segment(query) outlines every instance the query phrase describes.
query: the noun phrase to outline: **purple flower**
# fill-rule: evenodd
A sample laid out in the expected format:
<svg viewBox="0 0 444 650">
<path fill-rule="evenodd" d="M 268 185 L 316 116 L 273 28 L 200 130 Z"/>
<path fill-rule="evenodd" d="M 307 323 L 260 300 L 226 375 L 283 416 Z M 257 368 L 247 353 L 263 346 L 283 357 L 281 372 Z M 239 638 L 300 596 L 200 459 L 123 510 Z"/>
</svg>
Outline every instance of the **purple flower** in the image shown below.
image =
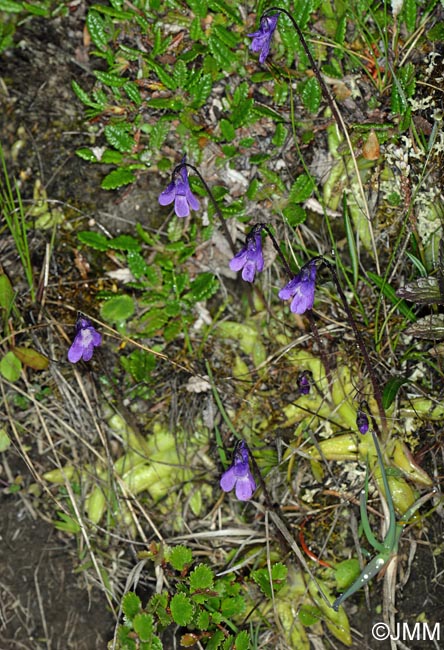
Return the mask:
<svg viewBox="0 0 444 650">
<path fill-rule="evenodd" d="M 249 500 L 256 488 L 256 484 L 250 470 L 249 463 L 249 453 L 247 445 L 244 441 L 240 441 L 236 447 L 233 462 L 229 469 L 224 472 L 220 480 L 220 485 L 223 491 L 228 492 L 235 488 L 236 498 L 243 501 Z"/>
<path fill-rule="evenodd" d="M 260 52 L 259 57 L 259 62 L 263 65 L 269 53 L 271 41 L 278 22 L 279 13 L 268 16 L 261 17 L 260 28 L 255 32 L 247 35 L 253 39 L 250 48 L 253 52 Z"/>
<path fill-rule="evenodd" d="M 282 300 L 286 300 L 292 298 L 290 309 L 293 313 L 302 314 L 313 307 L 314 301 L 315 284 L 316 276 L 316 261 L 314 260 L 305 265 L 301 270 L 284 288 L 279 291 L 278 295 Z"/>
<path fill-rule="evenodd" d="M 231 270 L 236 271 L 242 270 L 242 277 L 245 281 L 254 282 L 255 273 L 263 271 L 264 263 L 262 248 L 262 243 L 261 234 L 262 226 L 254 227 L 247 236 L 245 245 L 234 257 L 229 264 Z"/>
<path fill-rule="evenodd" d="M 186 156 L 184 156 L 180 164 L 173 173 L 173 180 L 161 194 L 158 199 L 159 203 L 163 206 L 168 205 L 174 201 L 174 208 L 175 212 L 178 217 L 187 217 L 190 213 L 190 208 L 194 210 L 199 210 L 200 204 L 196 197 L 192 194 L 189 183 L 188 175 L 186 167 Z"/>
<path fill-rule="evenodd" d="M 310 393 L 311 383 L 310 378 L 311 372 L 304 371 L 297 377 L 297 383 L 300 395 L 306 395 Z"/>
<path fill-rule="evenodd" d="M 363 411 L 359 410 L 358 411 L 356 420 L 356 424 L 359 431 L 363 435 L 367 433 L 369 428 L 369 421 L 367 416 Z"/>
<path fill-rule="evenodd" d="M 73 363 L 77 362 L 81 359 L 88 361 L 92 358 L 94 347 L 101 345 L 102 341 L 102 337 L 95 329 L 89 320 L 80 315 L 76 324 L 76 334 L 73 342 L 68 352 L 68 360 Z"/>
</svg>

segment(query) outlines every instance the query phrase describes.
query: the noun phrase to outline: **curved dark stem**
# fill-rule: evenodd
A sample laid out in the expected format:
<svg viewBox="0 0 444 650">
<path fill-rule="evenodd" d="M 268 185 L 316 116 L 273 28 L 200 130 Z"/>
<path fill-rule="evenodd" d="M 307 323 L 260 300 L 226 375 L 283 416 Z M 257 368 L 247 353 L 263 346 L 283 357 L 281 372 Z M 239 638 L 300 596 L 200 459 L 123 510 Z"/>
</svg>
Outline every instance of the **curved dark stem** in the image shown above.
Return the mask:
<svg viewBox="0 0 444 650">
<path fill-rule="evenodd" d="M 348 321 L 354 333 L 356 341 L 362 354 L 370 379 L 372 383 L 374 396 L 377 404 L 383 432 L 386 433 L 387 425 L 386 415 L 382 400 L 382 396 L 379 384 L 365 344 L 362 336 L 357 326 L 353 316 L 346 297 L 343 291 L 337 275 L 336 271 L 331 263 L 324 259 L 324 265 L 329 269 L 343 304 L 346 312 Z"/>
<path fill-rule="evenodd" d="M 306 40 L 298 24 L 290 12 L 283 8 L 279 7 L 271 7 L 264 12 L 261 18 L 265 17 L 274 12 L 280 12 L 285 14 L 291 21 L 295 30 L 296 30 L 302 46 L 309 60 L 311 66 L 325 98 L 339 127 L 348 140 L 348 136 L 344 121 L 334 99 L 324 81 L 321 75 L 318 67 L 309 48 Z"/>
<path fill-rule="evenodd" d="M 230 232 L 227 226 L 226 221 L 218 204 L 209 186 L 205 180 L 202 175 L 196 167 L 188 163 L 180 163 L 173 171 L 173 176 L 178 173 L 179 173 L 182 168 L 187 167 L 194 171 L 201 181 L 215 209 L 215 211 L 219 219 L 222 229 L 227 240 L 233 253 L 236 254 L 236 248 Z"/>
<path fill-rule="evenodd" d="M 293 279 L 295 275 L 292 270 L 287 260 L 281 250 L 279 244 L 268 225 L 264 223 L 260 223 L 256 225 L 264 230 L 270 238 L 277 253 L 283 265 L 286 272 L 290 279 Z"/>
</svg>

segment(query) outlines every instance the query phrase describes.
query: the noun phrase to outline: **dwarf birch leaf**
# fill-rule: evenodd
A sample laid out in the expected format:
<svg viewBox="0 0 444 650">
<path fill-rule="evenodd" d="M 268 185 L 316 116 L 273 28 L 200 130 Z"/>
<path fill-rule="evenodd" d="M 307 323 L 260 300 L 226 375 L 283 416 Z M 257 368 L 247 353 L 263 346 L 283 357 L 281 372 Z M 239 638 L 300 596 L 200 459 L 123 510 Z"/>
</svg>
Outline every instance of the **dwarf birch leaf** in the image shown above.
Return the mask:
<svg viewBox="0 0 444 650">
<path fill-rule="evenodd" d="M 168 560 L 171 565 L 175 570 L 179 571 L 183 571 L 185 567 L 191 564 L 192 560 L 192 553 L 190 549 L 182 545 L 177 545 L 172 549 Z"/>
<path fill-rule="evenodd" d="M 141 601 L 139 597 L 133 592 L 127 592 L 124 596 L 122 600 L 122 610 L 124 614 L 127 618 L 131 620 L 138 614 L 141 609 Z"/>
<path fill-rule="evenodd" d="M 134 631 L 138 634 L 140 641 L 144 642 L 148 642 L 152 640 L 153 632 L 153 615 L 146 613 L 137 613 L 133 620 L 133 625 Z"/>
<path fill-rule="evenodd" d="M 170 604 L 170 608 L 173 619 L 175 623 L 182 626 L 186 626 L 191 621 L 193 614 L 193 607 L 189 599 L 182 593 L 177 593 L 171 600 Z"/>
<path fill-rule="evenodd" d="M 190 575 L 190 591 L 194 591 L 211 588 L 213 584 L 214 577 L 213 573 L 209 567 L 203 564 L 199 564 L 193 571 Z"/>
</svg>

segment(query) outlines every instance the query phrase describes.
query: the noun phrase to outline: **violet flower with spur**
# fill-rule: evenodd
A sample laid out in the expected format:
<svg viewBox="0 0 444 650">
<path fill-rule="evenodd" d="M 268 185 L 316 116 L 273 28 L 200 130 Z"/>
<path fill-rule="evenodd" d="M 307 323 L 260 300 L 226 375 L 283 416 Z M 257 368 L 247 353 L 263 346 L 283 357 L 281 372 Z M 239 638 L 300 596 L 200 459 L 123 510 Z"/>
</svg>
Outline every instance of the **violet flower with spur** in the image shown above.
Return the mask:
<svg viewBox="0 0 444 650">
<path fill-rule="evenodd" d="M 165 206 L 171 204 L 174 200 L 174 209 L 177 216 L 181 218 L 188 217 L 190 213 L 190 208 L 197 211 L 200 207 L 200 203 L 196 197 L 192 193 L 189 183 L 188 174 L 186 166 L 186 156 L 184 156 L 180 164 L 173 170 L 172 180 L 165 190 L 159 196 L 158 200 L 160 205 Z"/>
<path fill-rule="evenodd" d="M 102 342 L 102 336 L 96 330 L 88 319 L 82 316 L 79 316 L 76 325 L 76 332 L 74 340 L 68 351 L 68 360 L 72 363 L 76 363 L 81 359 L 88 361 L 92 358 L 95 347 L 100 346 Z"/>
<path fill-rule="evenodd" d="M 249 452 L 247 444 L 241 440 L 236 446 L 232 464 L 223 474 L 220 480 L 220 486 L 224 492 L 228 492 L 235 488 L 236 497 L 241 501 L 246 501 L 250 499 L 256 489 L 256 484 L 251 472 L 249 462 Z"/>
</svg>

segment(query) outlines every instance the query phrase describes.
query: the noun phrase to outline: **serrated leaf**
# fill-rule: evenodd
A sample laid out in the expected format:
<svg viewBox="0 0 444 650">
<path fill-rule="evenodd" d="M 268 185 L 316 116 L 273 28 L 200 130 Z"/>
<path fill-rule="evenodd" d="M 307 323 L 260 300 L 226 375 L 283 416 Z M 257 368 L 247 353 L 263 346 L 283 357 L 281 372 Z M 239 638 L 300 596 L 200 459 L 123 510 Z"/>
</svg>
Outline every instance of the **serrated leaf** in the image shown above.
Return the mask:
<svg viewBox="0 0 444 650">
<path fill-rule="evenodd" d="M 222 118 L 219 123 L 220 125 L 221 133 L 223 137 L 226 141 L 230 142 L 235 138 L 236 132 L 232 124 L 227 119 L 223 118 Z"/>
<path fill-rule="evenodd" d="M 168 89 L 173 91 L 177 89 L 177 84 L 173 77 L 168 73 L 166 71 L 163 67 L 153 60 L 150 60 L 146 62 L 150 68 L 155 72 L 158 78 L 164 86 Z"/>
<path fill-rule="evenodd" d="M 35 370 L 43 370 L 47 368 L 49 364 L 49 359 L 45 356 L 39 352 L 31 348 L 17 346 L 12 348 L 12 351 L 14 354 L 23 364 L 28 366 Z"/>
<path fill-rule="evenodd" d="M 138 634 L 140 641 L 144 642 L 148 642 L 152 640 L 153 632 L 153 626 L 154 620 L 152 615 L 147 613 L 139 613 L 134 616 L 132 623 L 134 631 Z"/>
<path fill-rule="evenodd" d="M 413 34 L 416 26 L 417 10 L 417 0 L 404 0 L 402 11 L 402 16 L 408 31 Z"/>
<path fill-rule="evenodd" d="M 109 172 L 102 181 L 101 184 L 102 189 L 109 190 L 116 189 L 125 185 L 132 183 L 136 180 L 136 176 L 134 174 L 130 169 L 126 168 L 120 168 Z"/>
<path fill-rule="evenodd" d="M 188 5 L 196 17 L 203 18 L 207 16 L 208 9 L 207 0 L 187 0 Z"/>
<path fill-rule="evenodd" d="M 72 80 L 71 85 L 74 92 L 80 101 L 87 106 L 98 109 L 103 107 L 103 105 L 97 102 L 92 100 L 88 94 L 83 90 L 75 80 Z"/>
<path fill-rule="evenodd" d="M 119 151 L 123 153 L 131 152 L 135 145 L 134 137 L 129 132 L 132 127 L 126 123 L 120 123 L 118 124 L 112 124 L 105 126 L 104 133 L 105 131 L 105 136 L 109 144 Z"/>
<path fill-rule="evenodd" d="M 109 248 L 117 250 L 132 251 L 139 252 L 141 249 L 141 245 L 139 241 L 130 235 L 124 235 L 120 235 L 109 240 L 108 239 L 108 244 Z"/>
<path fill-rule="evenodd" d="M 97 11 L 90 9 L 87 15 L 86 21 L 86 25 L 89 33 L 94 44 L 102 51 L 106 51 L 108 46 L 108 37 L 105 31 L 103 19 Z"/>
<path fill-rule="evenodd" d="M 190 290 L 185 294 L 184 299 L 187 300 L 191 300 L 194 302 L 199 302 L 209 298 L 219 289 L 219 283 L 216 277 L 212 273 L 206 272 L 208 273 L 201 273 L 191 284 Z"/>
<path fill-rule="evenodd" d="M 140 253 L 134 250 L 129 250 L 127 256 L 128 266 L 133 276 L 138 279 L 147 273 L 149 268 L 144 259 Z"/>
<path fill-rule="evenodd" d="M 418 304 L 444 304 L 443 282 L 440 284 L 439 280 L 434 277 L 422 277 L 400 288 L 396 292 L 396 296 Z"/>
<path fill-rule="evenodd" d="M 129 98 L 137 107 L 141 106 L 142 102 L 142 97 L 140 93 L 139 88 L 135 82 L 131 81 L 124 82 L 123 88 Z"/>
<path fill-rule="evenodd" d="M 164 309 L 154 308 L 150 309 L 149 313 L 145 315 L 140 319 L 140 323 L 143 328 L 141 333 L 146 336 L 150 337 L 158 333 L 168 320 L 168 317 Z"/>
<path fill-rule="evenodd" d="M 124 596 L 122 600 L 122 610 L 124 614 L 127 618 L 131 620 L 138 614 L 142 607 L 141 601 L 139 597 L 133 592 L 127 592 Z"/>
<path fill-rule="evenodd" d="M 205 73 L 200 76 L 197 81 L 189 85 L 187 89 L 193 99 L 191 106 L 195 108 L 198 108 L 204 104 L 211 92 L 212 86 L 212 79 L 210 73 Z"/>
<path fill-rule="evenodd" d="M 112 298 L 103 303 L 101 307 L 100 312 L 102 319 L 110 323 L 122 323 L 129 319 L 135 313 L 135 306 L 134 301 L 131 296 L 125 295 L 120 295 Z"/>
<path fill-rule="evenodd" d="M 183 571 L 185 567 L 189 566 L 192 562 L 192 551 L 187 547 L 183 545 L 176 545 L 171 551 L 168 560 L 171 565 L 175 570 L 179 571 Z"/>
<path fill-rule="evenodd" d="M 231 70 L 233 63 L 237 61 L 235 53 L 230 50 L 217 36 L 215 33 L 212 33 L 208 40 L 208 47 L 211 53 L 221 69 L 225 71 Z"/>
<path fill-rule="evenodd" d="M 311 195 L 313 191 L 315 186 L 313 178 L 307 174 L 301 174 L 292 185 L 289 195 L 289 203 L 302 203 L 308 199 Z"/>
<path fill-rule="evenodd" d="M 5 356 L 4 355 L 0 361 L 0 372 L 8 381 L 13 382 L 17 381 L 20 377 L 21 373 L 22 365 L 20 361 L 14 354 L 12 351 L 8 351 Z"/>
<path fill-rule="evenodd" d="M 189 577 L 190 583 L 190 592 L 211 588 L 213 584 L 214 575 L 211 569 L 207 566 L 203 564 L 200 564 L 193 570 Z"/>
<path fill-rule="evenodd" d="M 144 350 L 136 349 L 127 357 L 121 357 L 121 363 L 125 370 L 130 373 L 133 378 L 138 382 L 146 381 L 150 375 L 156 364 L 156 358 L 153 354 L 149 353 Z"/>
<path fill-rule="evenodd" d="M 243 21 L 235 5 L 234 7 L 229 5 L 223 0 L 208 0 L 209 7 L 216 13 L 228 16 L 235 22 L 240 25 L 243 25 Z"/>
<path fill-rule="evenodd" d="M 237 48 L 239 45 L 239 37 L 232 31 L 230 31 L 223 26 L 219 24 L 215 24 L 213 28 L 213 32 L 217 35 L 218 39 L 226 45 L 229 49 Z"/>
<path fill-rule="evenodd" d="M 99 233 L 88 231 L 82 231 L 76 234 L 79 241 L 87 245 L 96 250 L 106 251 L 109 247 L 109 242 L 108 238 L 101 233 Z"/>
<path fill-rule="evenodd" d="M 250 639 L 249 635 L 247 631 L 244 630 L 238 634 L 235 639 L 235 650 L 249 650 L 250 646 Z"/>
<path fill-rule="evenodd" d="M 319 109 L 322 97 L 322 93 L 319 84 L 318 80 L 314 77 L 310 77 L 306 82 L 304 82 L 300 91 L 301 98 L 305 108 L 311 112 L 316 113 Z"/>
<path fill-rule="evenodd" d="M 85 160 L 89 162 L 97 162 L 97 158 L 93 151 L 91 149 L 84 147 L 86 148 L 80 148 L 75 151 L 76 155 Z"/>
<path fill-rule="evenodd" d="M 177 593 L 171 600 L 170 604 L 170 608 L 171 612 L 174 622 L 178 625 L 185 626 L 191 622 L 193 615 L 193 606 L 189 598 L 182 593 Z"/>
<path fill-rule="evenodd" d="M 173 77 L 175 81 L 177 88 L 183 89 L 187 83 L 188 75 L 188 71 L 185 62 L 179 59 L 176 64 L 173 71 Z"/>
<path fill-rule="evenodd" d="M 123 86 L 125 82 L 125 79 L 123 79 L 117 75 L 111 73 L 100 71 L 94 71 L 94 74 L 99 81 L 105 85 L 111 87 L 115 88 L 119 88 Z"/>
</svg>

